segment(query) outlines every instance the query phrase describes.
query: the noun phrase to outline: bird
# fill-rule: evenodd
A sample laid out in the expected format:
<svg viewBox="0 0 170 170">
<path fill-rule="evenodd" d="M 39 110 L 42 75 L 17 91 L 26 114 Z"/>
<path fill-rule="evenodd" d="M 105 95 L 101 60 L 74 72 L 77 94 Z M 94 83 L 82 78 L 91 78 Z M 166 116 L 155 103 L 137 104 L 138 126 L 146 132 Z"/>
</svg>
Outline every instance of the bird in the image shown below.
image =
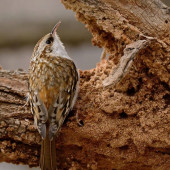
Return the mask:
<svg viewBox="0 0 170 170">
<path fill-rule="evenodd" d="M 76 101 L 78 93 L 79 85 L 79 73 L 77 68 L 74 62 L 70 56 L 67 53 L 64 46 L 59 37 L 57 33 L 57 30 L 61 22 L 58 22 L 54 27 L 51 32 L 41 38 L 35 46 L 31 57 L 29 71 L 29 81 L 28 85 L 29 91 L 29 98 L 31 109 L 34 119 L 34 123 L 42 139 L 41 146 L 40 162 L 40 166 L 41 170 L 57 170 L 56 153 L 56 137 L 65 119 L 69 113 L 72 109 Z"/>
</svg>

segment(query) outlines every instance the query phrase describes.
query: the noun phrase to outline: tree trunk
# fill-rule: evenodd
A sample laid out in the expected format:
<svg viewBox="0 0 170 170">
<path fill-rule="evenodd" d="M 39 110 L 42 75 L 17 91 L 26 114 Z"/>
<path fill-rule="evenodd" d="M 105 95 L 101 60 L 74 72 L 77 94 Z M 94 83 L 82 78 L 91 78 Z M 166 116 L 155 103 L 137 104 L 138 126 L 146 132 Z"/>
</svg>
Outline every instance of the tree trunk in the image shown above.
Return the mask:
<svg viewBox="0 0 170 170">
<path fill-rule="evenodd" d="M 96 68 L 85 71 L 80 71 L 80 89 L 77 102 L 73 110 L 58 136 L 56 145 L 57 151 L 57 163 L 59 169 L 148 169 L 170 169 L 169 159 L 170 161 L 170 139 L 168 133 L 170 125 L 169 121 L 170 113 L 170 73 L 170 9 L 158 0 L 146 1 L 148 0 L 88 0 L 61 0 L 65 7 L 71 9 L 76 12 L 77 19 L 84 23 L 93 36 L 93 44 L 104 48 L 108 56 L 108 59 L 103 56 L 101 62 L 97 64 Z M 27 85 L 27 73 L 20 71 L 13 72 L 0 70 L 0 161 L 27 164 L 31 166 L 38 166 L 39 162 L 40 148 L 40 137 L 33 125 L 33 118 L 28 105 L 23 107 L 26 101 Z M 84 127 L 77 126 L 75 114 L 77 112 L 80 118 L 84 123 Z"/>
</svg>

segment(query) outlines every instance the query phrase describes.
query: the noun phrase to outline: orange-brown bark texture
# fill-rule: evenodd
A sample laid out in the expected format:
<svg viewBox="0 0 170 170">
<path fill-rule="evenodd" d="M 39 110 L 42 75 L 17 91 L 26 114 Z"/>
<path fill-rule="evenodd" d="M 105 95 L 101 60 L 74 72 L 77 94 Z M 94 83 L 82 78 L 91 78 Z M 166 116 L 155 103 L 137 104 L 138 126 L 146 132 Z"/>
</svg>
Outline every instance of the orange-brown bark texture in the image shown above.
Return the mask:
<svg viewBox="0 0 170 170">
<path fill-rule="evenodd" d="M 78 99 L 73 110 L 63 126 L 56 143 L 58 169 L 82 170 L 87 169 L 99 170 L 126 169 L 170 169 L 170 136 L 169 138 L 170 125 L 169 121 L 170 115 L 170 73 L 169 75 L 170 67 L 170 17 L 169 8 L 157 0 L 152 1 L 140 0 L 95 0 L 61 0 L 65 7 L 75 11 L 77 19 L 84 23 L 93 36 L 92 43 L 106 50 L 108 58 L 104 58 L 98 63 L 94 69 L 83 71 L 80 70 L 80 87 Z M 23 107 L 27 90 L 27 73 L 20 71 L 10 72 L 2 70 L 0 72 L 0 160 L 2 161 L 27 164 L 31 166 L 37 166 L 39 162 L 40 142 L 40 137 L 33 125 L 33 119 L 28 105 Z M 132 58 L 130 65 L 126 64 L 129 69 L 123 69 L 121 78 L 115 83 L 111 81 L 117 67 L 124 68 L 120 63 L 122 56 L 126 59 L 126 54 Z M 142 40 L 148 42 L 146 46 L 141 46 L 140 51 L 134 44 Z M 84 125 L 81 127 L 77 125 L 75 113 L 78 114 Z M 111 83 L 108 84 L 103 83 L 106 79 Z M 125 54 L 125 49 L 130 52 Z M 137 51 L 130 53 L 135 49 Z M 130 48 L 127 47 L 131 44 Z"/>
</svg>

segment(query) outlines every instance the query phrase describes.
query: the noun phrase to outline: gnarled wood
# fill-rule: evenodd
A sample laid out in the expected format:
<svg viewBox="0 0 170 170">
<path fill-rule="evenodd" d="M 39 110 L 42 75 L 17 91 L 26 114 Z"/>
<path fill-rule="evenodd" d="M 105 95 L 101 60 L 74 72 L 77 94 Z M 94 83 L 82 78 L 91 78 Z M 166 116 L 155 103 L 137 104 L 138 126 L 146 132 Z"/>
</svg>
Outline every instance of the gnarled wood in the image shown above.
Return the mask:
<svg viewBox="0 0 170 170">
<path fill-rule="evenodd" d="M 108 59 L 104 59 L 93 69 L 85 71 L 80 71 L 80 90 L 77 102 L 72 113 L 59 134 L 56 145 L 57 151 L 57 163 L 59 169 L 69 168 L 74 169 L 169 169 L 169 152 L 170 141 L 168 133 L 169 129 L 170 104 L 170 47 L 170 42 L 169 38 L 170 32 L 169 25 L 170 19 L 169 8 L 167 7 L 158 0 L 149 1 L 143 0 L 118 1 L 104 0 L 61 0 L 66 7 L 75 11 L 78 19 L 83 22 L 93 35 L 93 43 L 98 46 L 105 48 L 109 55 Z M 1 69 L 0 77 L 0 160 L 9 162 L 29 164 L 31 166 L 37 166 L 39 162 L 40 136 L 33 126 L 33 119 L 28 106 L 23 107 L 27 91 L 27 74 L 23 72 L 8 72 Z M 79 127 L 76 122 L 75 113 L 77 112 L 84 123 L 84 127 Z M 110 82 L 104 86 L 103 82 Z"/>
</svg>

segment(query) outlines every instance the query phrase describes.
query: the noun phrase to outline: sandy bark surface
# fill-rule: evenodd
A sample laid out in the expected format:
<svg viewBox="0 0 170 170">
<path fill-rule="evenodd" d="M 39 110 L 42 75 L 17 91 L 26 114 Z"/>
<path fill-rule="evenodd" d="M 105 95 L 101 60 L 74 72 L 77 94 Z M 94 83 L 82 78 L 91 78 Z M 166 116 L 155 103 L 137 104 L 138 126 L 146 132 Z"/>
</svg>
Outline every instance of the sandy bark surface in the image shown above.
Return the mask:
<svg viewBox="0 0 170 170">
<path fill-rule="evenodd" d="M 74 108 L 58 136 L 58 140 L 56 144 L 57 152 L 58 169 L 166 169 L 170 169 L 169 160 L 170 158 L 169 153 L 170 139 L 168 133 L 169 129 L 170 106 L 169 108 L 170 98 L 170 76 L 169 72 L 170 68 L 170 39 L 169 41 L 170 31 L 169 27 L 170 19 L 170 15 L 168 7 L 163 4 L 158 0 L 151 1 L 133 0 L 128 1 L 124 0 L 120 1 L 100 0 L 96 1 L 90 0 L 61 0 L 65 7 L 71 9 L 75 12 L 78 19 L 85 24 L 93 36 L 92 42 L 96 45 L 105 49 L 109 57 L 101 60 L 94 69 L 83 71 L 80 70 L 80 89 L 78 99 Z M 34 128 L 33 121 L 29 106 L 23 107 L 27 90 L 27 73 L 19 71 L 11 72 L 0 70 L 0 160 L 15 163 L 23 163 L 32 166 L 37 166 L 39 162 L 40 141 L 40 137 L 38 133 Z M 84 125 L 82 128 L 77 125 L 75 115 L 77 112 Z"/>
</svg>

